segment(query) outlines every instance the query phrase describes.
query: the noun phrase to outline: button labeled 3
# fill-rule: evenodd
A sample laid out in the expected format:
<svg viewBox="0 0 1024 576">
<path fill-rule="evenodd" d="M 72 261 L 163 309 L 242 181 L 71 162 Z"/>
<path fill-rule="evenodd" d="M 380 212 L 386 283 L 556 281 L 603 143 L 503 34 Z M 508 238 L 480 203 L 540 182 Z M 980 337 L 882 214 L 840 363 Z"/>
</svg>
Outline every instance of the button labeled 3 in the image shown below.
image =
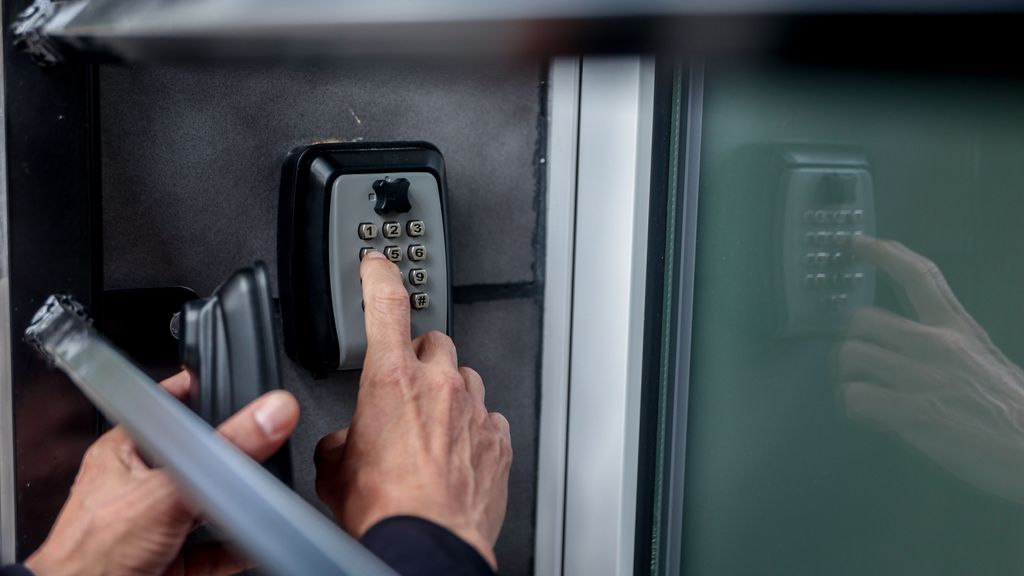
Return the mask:
<svg viewBox="0 0 1024 576">
<path fill-rule="evenodd" d="M 402 259 L 402 252 L 399 246 L 389 246 L 383 249 L 384 254 L 391 262 L 400 262 Z"/>
<path fill-rule="evenodd" d="M 407 223 L 407 234 L 411 237 L 418 237 L 422 236 L 425 232 L 425 223 L 421 220 L 412 220 Z"/>
<path fill-rule="evenodd" d="M 418 286 L 424 285 L 427 282 L 428 276 L 426 269 L 416 268 L 411 270 L 410 271 L 408 277 L 411 285 Z"/>
</svg>

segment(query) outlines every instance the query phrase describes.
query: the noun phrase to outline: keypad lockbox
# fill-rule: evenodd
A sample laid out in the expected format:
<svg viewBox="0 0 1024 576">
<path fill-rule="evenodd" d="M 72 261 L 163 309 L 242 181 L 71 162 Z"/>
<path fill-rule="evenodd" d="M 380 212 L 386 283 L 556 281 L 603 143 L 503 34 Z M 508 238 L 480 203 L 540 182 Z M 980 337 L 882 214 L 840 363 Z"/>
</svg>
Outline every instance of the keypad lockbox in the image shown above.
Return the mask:
<svg viewBox="0 0 1024 576">
<path fill-rule="evenodd" d="M 291 152 L 283 169 L 279 232 L 279 278 L 286 353 L 315 373 L 361 368 L 366 349 L 363 296 L 359 273 L 360 260 L 370 251 L 378 251 L 399 268 L 410 299 L 412 336 L 435 330 L 451 333 L 450 261 L 447 241 L 446 180 L 443 157 L 437 148 L 424 142 L 394 143 L 318 144 Z"/>
</svg>

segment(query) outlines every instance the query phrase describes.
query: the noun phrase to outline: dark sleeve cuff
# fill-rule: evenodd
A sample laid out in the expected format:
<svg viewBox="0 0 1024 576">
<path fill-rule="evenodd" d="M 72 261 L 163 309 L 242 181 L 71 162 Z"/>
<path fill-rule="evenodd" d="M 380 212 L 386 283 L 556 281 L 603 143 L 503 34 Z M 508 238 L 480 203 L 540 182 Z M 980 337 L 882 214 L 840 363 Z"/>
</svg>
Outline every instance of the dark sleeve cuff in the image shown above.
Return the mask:
<svg viewBox="0 0 1024 576">
<path fill-rule="evenodd" d="M 361 539 L 361 543 L 402 576 L 494 576 L 494 572 L 480 554 L 471 546 L 446 529 L 425 519 L 409 516 L 398 516 L 385 519 L 372 527 Z"/>
<path fill-rule="evenodd" d="M 33 573 L 22 565 L 8 565 L 10 566 L 0 567 L 0 576 L 33 576 Z"/>
</svg>

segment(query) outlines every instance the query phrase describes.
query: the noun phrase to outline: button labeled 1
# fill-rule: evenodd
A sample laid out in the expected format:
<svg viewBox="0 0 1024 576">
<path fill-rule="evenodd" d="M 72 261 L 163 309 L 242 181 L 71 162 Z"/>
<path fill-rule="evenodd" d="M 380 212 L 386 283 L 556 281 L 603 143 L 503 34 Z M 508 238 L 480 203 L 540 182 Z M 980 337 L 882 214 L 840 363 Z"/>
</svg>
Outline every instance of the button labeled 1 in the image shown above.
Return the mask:
<svg viewBox="0 0 1024 576">
<path fill-rule="evenodd" d="M 376 238 L 378 233 L 376 224 L 370 223 L 361 223 L 358 227 L 358 235 L 360 239 L 365 240 L 371 240 Z"/>
</svg>

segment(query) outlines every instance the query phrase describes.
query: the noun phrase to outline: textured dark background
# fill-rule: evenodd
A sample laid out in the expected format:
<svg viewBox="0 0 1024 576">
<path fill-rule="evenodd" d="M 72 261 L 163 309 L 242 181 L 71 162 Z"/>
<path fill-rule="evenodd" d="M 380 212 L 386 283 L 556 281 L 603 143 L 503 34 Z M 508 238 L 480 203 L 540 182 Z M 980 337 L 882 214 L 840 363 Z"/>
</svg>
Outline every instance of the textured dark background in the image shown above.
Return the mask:
<svg viewBox="0 0 1024 576">
<path fill-rule="evenodd" d="M 105 287 L 109 290 L 185 284 L 205 296 L 236 269 L 260 259 L 276 270 L 276 221 L 281 160 L 292 147 L 320 140 L 429 140 L 444 152 L 449 170 L 451 239 L 455 290 L 455 336 L 461 363 L 475 367 L 485 378 L 489 408 L 503 412 L 511 422 L 514 452 L 508 519 L 496 550 L 503 575 L 531 574 L 535 497 L 541 305 L 538 210 L 544 204 L 538 159 L 543 156 L 543 66 L 526 64 L 444 66 L 380 63 L 322 67 L 148 68 L 110 67 L 100 71 Z M 336 374 L 315 382 L 300 366 L 284 361 L 284 383 L 300 400 L 304 412 L 292 444 L 296 489 L 314 503 L 312 452 L 318 437 L 348 423 L 354 406 L 357 374 Z"/>
</svg>

